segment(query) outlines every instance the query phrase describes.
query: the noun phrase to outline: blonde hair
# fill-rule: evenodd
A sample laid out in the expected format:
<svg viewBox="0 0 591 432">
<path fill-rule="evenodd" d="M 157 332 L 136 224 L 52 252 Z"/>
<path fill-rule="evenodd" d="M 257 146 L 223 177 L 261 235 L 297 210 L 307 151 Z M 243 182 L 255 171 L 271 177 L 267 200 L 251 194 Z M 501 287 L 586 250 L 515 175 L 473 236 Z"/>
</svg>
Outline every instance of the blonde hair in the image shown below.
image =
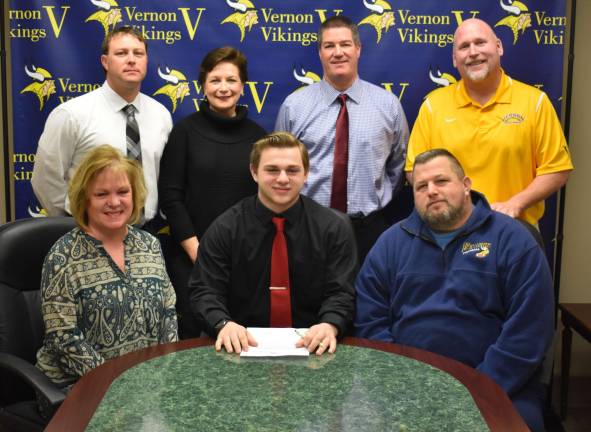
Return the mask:
<svg viewBox="0 0 591 432">
<path fill-rule="evenodd" d="M 109 145 L 101 145 L 88 152 L 78 167 L 69 184 L 68 196 L 70 201 L 70 211 L 76 222 L 83 229 L 88 230 L 87 204 L 89 197 L 89 188 L 100 173 L 107 169 L 125 173 L 132 189 L 133 210 L 128 223 L 132 224 L 139 223 L 147 194 L 142 168 L 137 161 L 126 158 L 121 152 Z"/>
<path fill-rule="evenodd" d="M 299 149 L 305 173 L 308 173 L 309 169 L 309 155 L 306 147 L 293 135 L 287 132 L 275 132 L 265 136 L 254 143 L 250 156 L 250 164 L 256 171 L 259 165 L 262 152 L 268 148 L 291 148 L 296 147 Z"/>
</svg>

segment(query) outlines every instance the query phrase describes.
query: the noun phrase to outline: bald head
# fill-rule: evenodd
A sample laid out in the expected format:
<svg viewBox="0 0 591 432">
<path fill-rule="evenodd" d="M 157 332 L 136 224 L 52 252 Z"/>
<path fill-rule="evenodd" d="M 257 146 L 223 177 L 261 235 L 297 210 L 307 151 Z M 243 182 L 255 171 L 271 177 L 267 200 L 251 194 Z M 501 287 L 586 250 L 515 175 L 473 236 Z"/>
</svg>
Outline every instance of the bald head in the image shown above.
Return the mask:
<svg viewBox="0 0 591 432">
<path fill-rule="evenodd" d="M 483 84 L 498 83 L 500 79 L 500 58 L 503 53 L 502 43 L 493 30 L 487 23 L 479 19 L 474 18 L 465 20 L 458 27 L 454 35 L 453 56 L 453 63 L 468 86 Z"/>
<path fill-rule="evenodd" d="M 458 35 L 462 36 L 461 33 L 466 31 L 475 30 L 488 35 L 494 39 L 498 39 L 494 31 L 490 25 L 484 21 L 480 19 L 476 18 L 471 18 L 463 21 L 457 28 L 454 34 L 454 49 L 458 38 Z"/>
</svg>

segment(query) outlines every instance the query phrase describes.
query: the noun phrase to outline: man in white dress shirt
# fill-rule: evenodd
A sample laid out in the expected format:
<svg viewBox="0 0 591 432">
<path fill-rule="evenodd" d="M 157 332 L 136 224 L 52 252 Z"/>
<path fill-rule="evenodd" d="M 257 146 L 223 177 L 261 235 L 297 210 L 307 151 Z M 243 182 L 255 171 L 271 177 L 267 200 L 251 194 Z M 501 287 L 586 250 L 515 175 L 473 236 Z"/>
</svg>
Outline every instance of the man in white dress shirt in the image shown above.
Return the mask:
<svg viewBox="0 0 591 432">
<path fill-rule="evenodd" d="M 157 183 L 161 155 L 172 127 L 171 115 L 164 106 L 152 98 L 140 93 L 141 84 L 146 74 L 148 60 L 146 43 L 142 35 L 130 27 L 121 27 L 112 31 L 105 40 L 102 48 L 101 63 L 106 75 L 106 80 L 102 87 L 61 104 L 50 113 L 39 141 L 31 184 L 36 196 L 48 215 L 53 216 L 68 214 L 67 185 L 79 163 L 90 149 L 102 144 L 109 144 L 127 155 L 127 116 L 124 110 L 128 105 L 133 105 L 134 118 L 139 128 L 139 141 L 141 149 L 141 161 L 148 191 L 144 216 L 146 223 L 156 216 L 158 206 Z"/>
</svg>

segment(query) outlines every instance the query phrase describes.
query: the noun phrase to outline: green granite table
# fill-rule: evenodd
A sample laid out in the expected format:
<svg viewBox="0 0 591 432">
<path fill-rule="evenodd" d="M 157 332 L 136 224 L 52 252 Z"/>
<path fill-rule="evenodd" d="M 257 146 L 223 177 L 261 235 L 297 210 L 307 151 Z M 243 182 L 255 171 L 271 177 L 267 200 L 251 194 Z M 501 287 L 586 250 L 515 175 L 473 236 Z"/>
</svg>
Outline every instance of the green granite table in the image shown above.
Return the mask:
<svg viewBox="0 0 591 432">
<path fill-rule="evenodd" d="M 75 385 L 45 431 L 356 431 L 495 431 L 528 431 L 526 426 L 501 388 L 484 375 L 456 361 L 414 348 L 345 337 L 334 355 L 269 359 L 241 358 L 234 354 L 216 353 L 207 337 L 153 347 L 112 360 L 90 372 Z"/>
</svg>

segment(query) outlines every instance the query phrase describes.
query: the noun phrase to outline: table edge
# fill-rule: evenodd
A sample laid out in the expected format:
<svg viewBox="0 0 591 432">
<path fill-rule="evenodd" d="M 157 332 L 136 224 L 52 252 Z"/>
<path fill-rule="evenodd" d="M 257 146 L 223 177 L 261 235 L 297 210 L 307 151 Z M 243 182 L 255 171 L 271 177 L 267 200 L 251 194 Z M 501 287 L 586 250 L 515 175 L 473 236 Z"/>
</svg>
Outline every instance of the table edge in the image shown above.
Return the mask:
<svg viewBox="0 0 591 432">
<path fill-rule="evenodd" d="M 493 431 L 528 431 L 526 424 L 517 412 L 507 395 L 498 384 L 482 373 L 460 362 L 431 352 L 408 346 L 351 337 L 344 337 L 340 344 L 378 350 L 404 356 L 430 365 L 447 373 L 462 383 L 466 387 L 488 426 Z M 205 337 L 158 345 L 130 353 L 109 361 L 87 373 L 75 384 L 65 400 L 52 419 L 45 430 L 45 432 L 82 431 L 86 428 L 112 382 L 124 372 L 134 366 L 145 361 L 171 353 L 189 349 L 213 345 L 213 339 Z M 97 379 L 105 374 L 110 379 Z M 92 385 L 92 392 L 86 391 L 87 387 Z M 70 411 L 76 411 L 76 416 L 69 415 Z M 85 403 L 79 403 L 83 398 Z"/>
</svg>

